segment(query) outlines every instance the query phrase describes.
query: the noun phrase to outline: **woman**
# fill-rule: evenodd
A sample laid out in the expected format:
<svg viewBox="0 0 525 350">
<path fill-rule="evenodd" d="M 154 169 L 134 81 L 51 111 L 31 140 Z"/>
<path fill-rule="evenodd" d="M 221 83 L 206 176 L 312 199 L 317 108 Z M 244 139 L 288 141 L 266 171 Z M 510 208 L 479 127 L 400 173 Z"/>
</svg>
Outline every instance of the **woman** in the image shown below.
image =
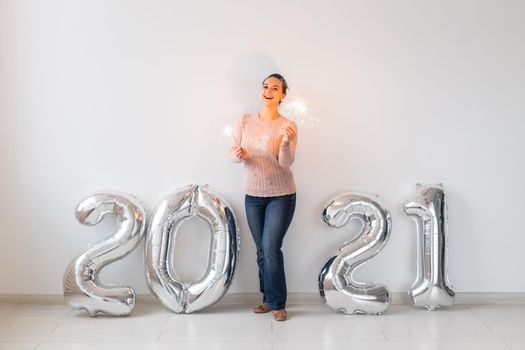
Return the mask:
<svg viewBox="0 0 525 350">
<path fill-rule="evenodd" d="M 287 293 L 283 257 L 281 249 L 283 240 L 294 214 L 296 199 L 296 187 L 290 167 L 294 160 L 297 141 L 297 125 L 280 114 L 278 109 L 286 95 L 288 87 L 286 80 L 279 74 L 271 74 L 262 83 L 261 97 L 263 104 L 261 109 L 256 115 L 244 115 L 234 133 L 234 142 L 231 149 L 232 160 L 245 163 L 245 179 L 244 186 L 247 221 L 256 246 L 260 288 L 263 298 L 262 303 L 252 310 L 256 313 L 265 313 L 271 311 L 275 320 L 282 321 L 287 319 L 286 304 Z"/>
</svg>

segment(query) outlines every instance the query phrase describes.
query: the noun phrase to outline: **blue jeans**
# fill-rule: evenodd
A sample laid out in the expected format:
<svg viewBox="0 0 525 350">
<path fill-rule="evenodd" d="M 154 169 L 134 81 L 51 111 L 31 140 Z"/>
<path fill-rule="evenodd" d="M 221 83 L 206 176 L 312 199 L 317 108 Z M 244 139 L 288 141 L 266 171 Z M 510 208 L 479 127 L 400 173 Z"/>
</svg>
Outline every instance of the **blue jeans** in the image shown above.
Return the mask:
<svg viewBox="0 0 525 350">
<path fill-rule="evenodd" d="M 245 200 L 245 208 L 249 227 L 253 237 L 257 251 L 257 261 L 259 269 L 259 278 L 260 290 L 263 295 L 263 302 L 267 303 L 271 310 L 277 310 L 285 308 L 286 304 L 287 292 L 285 276 L 283 255 L 281 249 L 284 237 L 291 222 L 294 214 L 296 201 L 296 194 L 294 194 L 271 197 L 258 197 L 246 195 Z"/>
</svg>

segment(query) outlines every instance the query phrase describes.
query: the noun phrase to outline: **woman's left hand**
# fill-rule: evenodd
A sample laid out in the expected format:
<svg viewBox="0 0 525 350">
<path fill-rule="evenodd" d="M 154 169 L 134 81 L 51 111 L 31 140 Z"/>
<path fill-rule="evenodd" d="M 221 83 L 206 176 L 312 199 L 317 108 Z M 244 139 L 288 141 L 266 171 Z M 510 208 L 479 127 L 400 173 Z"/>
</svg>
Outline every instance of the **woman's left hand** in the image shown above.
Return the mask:
<svg viewBox="0 0 525 350">
<path fill-rule="evenodd" d="M 296 130 L 292 126 L 288 126 L 285 130 L 285 131 L 282 138 L 281 145 L 282 146 L 288 146 L 290 141 L 294 139 L 296 136 Z"/>
</svg>

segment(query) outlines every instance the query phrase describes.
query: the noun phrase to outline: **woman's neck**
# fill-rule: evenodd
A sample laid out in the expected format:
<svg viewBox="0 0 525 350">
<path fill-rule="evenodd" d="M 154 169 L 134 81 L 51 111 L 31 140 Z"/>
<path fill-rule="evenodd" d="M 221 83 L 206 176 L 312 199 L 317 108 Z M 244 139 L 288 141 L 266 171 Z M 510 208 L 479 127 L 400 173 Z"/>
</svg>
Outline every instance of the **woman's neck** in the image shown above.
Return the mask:
<svg viewBox="0 0 525 350">
<path fill-rule="evenodd" d="M 280 115 L 277 108 L 267 107 L 268 106 L 263 106 L 263 107 L 259 113 L 258 112 L 259 117 L 263 120 L 273 120 L 279 118 Z"/>
</svg>

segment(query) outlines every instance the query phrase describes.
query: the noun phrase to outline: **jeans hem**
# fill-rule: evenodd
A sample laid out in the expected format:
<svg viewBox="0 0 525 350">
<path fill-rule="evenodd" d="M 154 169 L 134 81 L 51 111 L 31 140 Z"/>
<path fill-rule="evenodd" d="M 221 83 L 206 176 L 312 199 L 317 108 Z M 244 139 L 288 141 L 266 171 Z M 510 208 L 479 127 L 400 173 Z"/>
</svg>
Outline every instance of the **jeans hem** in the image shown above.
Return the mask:
<svg viewBox="0 0 525 350">
<path fill-rule="evenodd" d="M 275 306 L 275 304 L 269 304 L 267 303 L 268 306 L 272 311 L 277 310 L 285 309 L 286 308 L 286 304 L 278 304 L 283 306 Z"/>
</svg>

